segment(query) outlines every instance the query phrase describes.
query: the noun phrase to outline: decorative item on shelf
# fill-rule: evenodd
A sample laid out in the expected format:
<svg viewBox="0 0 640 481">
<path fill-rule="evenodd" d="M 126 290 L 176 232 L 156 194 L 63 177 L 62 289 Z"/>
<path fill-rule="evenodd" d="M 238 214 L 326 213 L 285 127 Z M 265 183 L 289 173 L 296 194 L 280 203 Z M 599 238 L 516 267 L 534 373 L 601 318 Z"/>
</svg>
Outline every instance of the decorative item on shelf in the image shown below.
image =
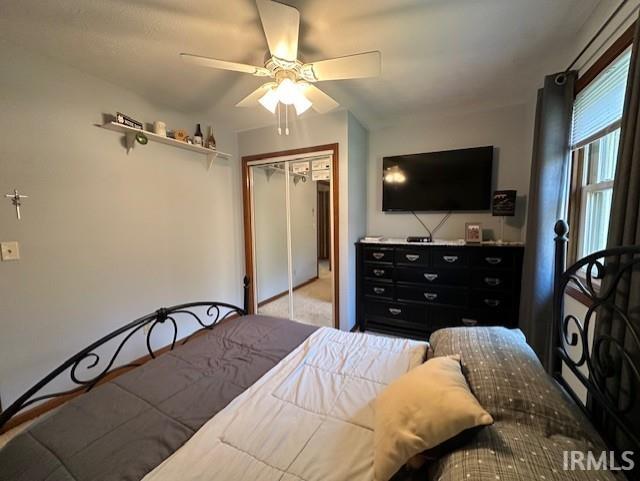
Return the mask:
<svg viewBox="0 0 640 481">
<path fill-rule="evenodd" d="M 188 135 L 185 140 L 185 142 L 191 145 L 194 145 L 194 141 L 192 137 L 188 137 Z"/>
<path fill-rule="evenodd" d="M 143 125 L 141 122 L 137 121 L 126 115 L 119 112 L 117 112 L 116 117 L 116 122 L 122 125 L 141 130 L 143 130 Z"/>
<path fill-rule="evenodd" d="M 492 216 L 500 216 L 500 227 L 501 231 L 500 238 L 497 242 L 502 244 L 504 241 L 504 217 L 512 217 L 515 215 L 517 192 L 516 190 L 499 190 L 494 192 L 492 202 Z"/>
<path fill-rule="evenodd" d="M 161 136 L 167 136 L 166 123 L 161 121 L 155 121 L 154 124 L 154 133 Z"/>
<path fill-rule="evenodd" d="M 201 130 L 201 126 L 198 122 L 196 129 L 196 130 L 192 139 L 192 144 L 202 146 L 203 144 L 203 135 Z"/>
<path fill-rule="evenodd" d="M 482 243 L 483 239 L 482 224 L 478 223 L 465 223 L 465 243 Z"/>
<path fill-rule="evenodd" d="M 167 131 L 166 133 L 166 137 L 171 139 L 175 139 L 175 131 Z"/>
<path fill-rule="evenodd" d="M 180 141 L 185 142 L 187 141 L 188 135 L 187 131 L 183 129 L 176 129 L 174 133 L 175 139 L 176 140 Z"/>
<path fill-rule="evenodd" d="M 141 133 L 136 133 L 135 138 L 135 139 L 138 143 L 142 145 L 146 145 L 148 143 L 148 139 L 146 135 L 144 133 L 140 132 Z"/>
<path fill-rule="evenodd" d="M 216 150 L 216 141 L 213 132 L 213 127 L 209 125 L 208 130 L 208 134 L 206 142 L 206 147 L 212 150 Z"/>
</svg>

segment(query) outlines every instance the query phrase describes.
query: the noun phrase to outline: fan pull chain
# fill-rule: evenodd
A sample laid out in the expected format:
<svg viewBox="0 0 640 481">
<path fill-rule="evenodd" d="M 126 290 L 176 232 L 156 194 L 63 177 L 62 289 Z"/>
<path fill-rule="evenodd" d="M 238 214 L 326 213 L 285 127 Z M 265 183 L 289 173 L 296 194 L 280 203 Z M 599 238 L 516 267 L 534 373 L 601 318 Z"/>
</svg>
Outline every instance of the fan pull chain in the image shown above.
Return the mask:
<svg viewBox="0 0 640 481">
<path fill-rule="evenodd" d="M 288 115 L 288 105 L 285 105 L 285 135 L 289 136 L 289 132 Z"/>
<path fill-rule="evenodd" d="M 278 116 L 278 135 L 282 135 L 281 120 L 281 110 L 280 103 L 277 104 Z"/>
</svg>

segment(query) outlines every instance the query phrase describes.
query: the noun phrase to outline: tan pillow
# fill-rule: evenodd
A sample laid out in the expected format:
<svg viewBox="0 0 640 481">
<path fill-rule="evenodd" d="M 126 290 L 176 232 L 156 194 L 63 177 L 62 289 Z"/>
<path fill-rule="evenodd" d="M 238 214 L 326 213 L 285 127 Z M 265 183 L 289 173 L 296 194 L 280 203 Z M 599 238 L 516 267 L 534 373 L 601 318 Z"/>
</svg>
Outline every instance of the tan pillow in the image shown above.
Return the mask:
<svg viewBox="0 0 640 481">
<path fill-rule="evenodd" d="M 494 419 L 484 410 L 470 391 L 461 369 L 459 356 L 443 356 L 434 358 L 406 373 L 387 387 L 375 400 L 374 463 L 375 481 L 387 481 L 411 458 L 417 454 L 436 446 L 464 431 L 473 427 L 492 424 Z"/>
</svg>

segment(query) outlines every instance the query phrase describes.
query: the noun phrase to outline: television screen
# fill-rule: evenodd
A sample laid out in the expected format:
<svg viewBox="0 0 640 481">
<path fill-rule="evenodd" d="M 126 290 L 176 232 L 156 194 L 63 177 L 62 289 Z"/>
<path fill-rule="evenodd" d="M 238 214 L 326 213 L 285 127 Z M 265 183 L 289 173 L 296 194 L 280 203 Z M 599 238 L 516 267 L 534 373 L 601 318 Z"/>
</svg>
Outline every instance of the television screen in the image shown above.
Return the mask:
<svg viewBox="0 0 640 481">
<path fill-rule="evenodd" d="M 383 211 L 481 211 L 491 209 L 493 146 L 474 148 L 387 157 L 383 157 Z"/>
</svg>

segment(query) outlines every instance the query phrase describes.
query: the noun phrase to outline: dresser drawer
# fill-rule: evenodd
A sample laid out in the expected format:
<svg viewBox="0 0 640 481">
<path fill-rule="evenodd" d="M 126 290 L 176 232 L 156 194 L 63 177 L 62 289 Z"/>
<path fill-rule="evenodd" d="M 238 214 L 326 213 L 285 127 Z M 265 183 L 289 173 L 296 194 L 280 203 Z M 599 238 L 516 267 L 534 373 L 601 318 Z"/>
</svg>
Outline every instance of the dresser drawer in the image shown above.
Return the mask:
<svg viewBox="0 0 640 481">
<path fill-rule="evenodd" d="M 463 249 L 458 249 L 454 248 L 450 249 L 444 248 L 434 248 L 432 254 L 432 264 L 434 267 L 453 268 L 460 268 L 468 266 L 469 262 L 468 255 L 469 255 L 467 251 Z"/>
<path fill-rule="evenodd" d="M 515 253 L 513 249 L 505 248 L 500 248 L 482 247 L 474 250 L 473 259 L 473 266 L 496 269 L 511 269 L 514 265 L 514 257 Z"/>
<path fill-rule="evenodd" d="M 479 308 L 489 310 L 496 310 L 509 309 L 511 306 L 512 296 L 508 293 L 499 292 L 484 290 L 473 290 L 471 296 L 471 306 L 474 308 Z"/>
<path fill-rule="evenodd" d="M 461 306 L 466 306 L 468 302 L 467 290 L 463 289 L 440 287 L 436 287 L 426 286 L 422 288 L 397 286 L 396 291 L 398 300 L 413 302 L 419 302 L 429 304 Z"/>
<path fill-rule="evenodd" d="M 378 283 L 366 283 L 364 287 L 364 295 L 371 298 L 375 298 L 383 300 L 393 300 L 394 296 L 394 292 L 395 288 L 392 284 Z"/>
<path fill-rule="evenodd" d="M 417 249 L 397 248 L 395 252 L 395 259 L 396 265 L 423 265 L 421 266 L 429 265 L 430 261 L 429 257 L 429 251 L 424 249 Z"/>
<path fill-rule="evenodd" d="M 395 249 L 387 247 L 372 247 L 368 246 L 363 248 L 363 252 L 364 260 L 368 262 L 376 262 L 392 264 L 393 262 Z"/>
<path fill-rule="evenodd" d="M 425 307 L 389 302 L 381 302 L 367 301 L 365 304 L 365 312 L 366 314 L 375 318 L 385 318 L 391 320 L 400 320 L 413 323 L 424 324 L 425 320 Z"/>
<path fill-rule="evenodd" d="M 414 283 L 428 285 L 455 286 L 467 286 L 469 283 L 469 270 L 449 269 L 421 268 L 417 267 L 413 268 L 408 268 L 400 267 L 396 269 L 396 281 L 401 282 Z"/>
<path fill-rule="evenodd" d="M 384 265 L 369 264 L 365 264 L 365 277 L 370 279 L 386 281 L 391 282 L 393 278 L 393 267 Z"/>
<path fill-rule="evenodd" d="M 477 288 L 495 290 L 512 290 L 513 274 L 511 271 L 489 270 L 482 270 L 473 272 L 473 287 Z"/>
</svg>

